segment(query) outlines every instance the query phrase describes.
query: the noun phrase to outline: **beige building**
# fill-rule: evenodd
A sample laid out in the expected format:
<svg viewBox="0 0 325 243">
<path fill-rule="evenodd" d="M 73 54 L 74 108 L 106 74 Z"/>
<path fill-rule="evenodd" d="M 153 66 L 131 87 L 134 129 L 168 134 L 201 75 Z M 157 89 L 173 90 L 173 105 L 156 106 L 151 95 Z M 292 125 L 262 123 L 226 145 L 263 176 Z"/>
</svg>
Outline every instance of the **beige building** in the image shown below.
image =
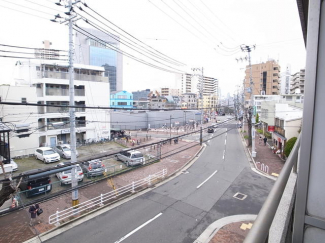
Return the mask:
<svg viewBox="0 0 325 243">
<path fill-rule="evenodd" d="M 163 87 L 165 88 L 161 88 L 161 96 L 179 96 L 181 95 L 181 91 L 179 89 L 173 88 Z"/>
<path fill-rule="evenodd" d="M 211 110 L 211 111 L 216 109 L 217 105 L 217 95 L 215 94 L 211 94 L 207 95 L 203 95 L 203 108 L 200 101 L 198 101 L 198 106 L 201 110 L 202 108 L 206 111 Z"/>
<path fill-rule="evenodd" d="M 254 95 L 280 95 L 280 65 L 274 60 L 270 60 L 265 63 L 256 64 L 252 65 L 252 80 L 253 84 L 252 93 Z M 250 70 L 249 66 L 246 66 L 244 86 L 246 92 L 250 87 Z M 245 105 L 248 105 L 250 102 L 250 93 L 245 92 Z"/>
</svg>

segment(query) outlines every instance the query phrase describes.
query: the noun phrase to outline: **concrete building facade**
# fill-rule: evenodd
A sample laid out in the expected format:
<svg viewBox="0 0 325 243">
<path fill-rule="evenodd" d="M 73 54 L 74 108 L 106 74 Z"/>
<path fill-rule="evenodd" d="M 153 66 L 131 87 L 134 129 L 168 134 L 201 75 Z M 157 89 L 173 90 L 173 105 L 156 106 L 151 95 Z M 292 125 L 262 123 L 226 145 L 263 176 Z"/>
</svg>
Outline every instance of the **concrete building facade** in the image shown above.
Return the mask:
<svg viewBox="0 0 325 243">
<path fill-rule="evenodd" d="M 290 94 L 304 94 L 305 73 L 305 69 L 300 69 L 300 71 L 292 75 L 290 91 Z"/>
<path fill-rule="evenodd" d="M 18 72 L 15 82 L 16 86 L 1 86 L 1 99 L 4 101 L 18 100 L 24 103 L 35 103 L 47 105 L 52 105 L 69 106 L 69 75 L 68 70 L 69 64 L 65 62 L 56 62 L 49 60 L 42 60 L 40 61 L 26 61 L 22 62 L 17 66 Z M 76 132 L 77 142 L 81 143 L 87 140 L 98 141 L 102 138 L 109 138 L 110 133 L 109 118 L 110 120 L 109 111 L 94 109 L 85 109 L 84 106 L 103 106 L 107 107 L 109 104 L 109 87 L 108 78 L 104 76 L 104 68 L 100 67 L 76 64 L 74 68 L 75 83 L 75 104 L 81 107 L 75 109 L 76 123 Z M 37 107 L 31 108 L 27 106 L 23 108 L 8 105 L 2 109 L 1 116 L 4 122 L 9 122 L 16 126 L 21 123 L 28 124 L 31 132 L 31 136 L 21 139 L 13 139 L 11 144 L 13 156 L 18 156 L 26 154 L 32 154 L 38 146 L 54 146 L 59 143 L 69 143 L 70 139 L 69 109 L 64 107 Z M 20 120 L 13 114 L 20 114 Z"/>
<path fill-rule="evenodd" d="M 262 95 L 260 94 L 269 95 L 280 95 L 280 65 L 274 60 L 270 60 L 265 63 L 255 64 L 252 65 L 252 77 L 253 87 L 251 91 L 250 88 L 250 70 L 249 66 L 246 66 L 244 85 L 245 91 L 245 104 L 247 107 L 250 103 L 250 99 L 251 95 L 246 91 L 250 91 L 253 95 Z"/>
</svg>

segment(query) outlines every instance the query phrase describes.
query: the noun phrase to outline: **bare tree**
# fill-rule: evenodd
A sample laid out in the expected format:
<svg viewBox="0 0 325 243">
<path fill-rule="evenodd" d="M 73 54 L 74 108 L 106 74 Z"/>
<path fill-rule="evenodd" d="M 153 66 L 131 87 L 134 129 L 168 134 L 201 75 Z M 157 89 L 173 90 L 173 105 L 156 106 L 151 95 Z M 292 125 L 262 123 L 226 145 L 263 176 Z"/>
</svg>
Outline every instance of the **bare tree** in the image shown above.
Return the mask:
<svg viewBox="0 0 325 243">
<path fill-rule="evenodd" d="M 19 190 L 19 186 L 22 180 L 22 176 L 20 179 L 17 184 L 16 182 L 12 180 L 11 175 L 7 175 L 7 172 L 5 172 L 3 161 L 0 161 L 0 165 L 2 169 L 4 176 L 5 180 L 2 184 L 2 187 L 0 191 L 0 207 L 9 199 L 14 197 L 18 191 Z"/>
</svg>

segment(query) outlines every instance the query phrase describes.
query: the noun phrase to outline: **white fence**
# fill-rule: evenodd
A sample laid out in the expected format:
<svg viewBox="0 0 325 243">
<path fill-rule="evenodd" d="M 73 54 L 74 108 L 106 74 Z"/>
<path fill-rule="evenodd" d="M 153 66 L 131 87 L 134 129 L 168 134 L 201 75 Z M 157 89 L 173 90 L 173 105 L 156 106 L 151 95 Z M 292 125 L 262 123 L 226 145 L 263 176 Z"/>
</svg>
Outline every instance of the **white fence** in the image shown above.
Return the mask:
<svg viewBox="0 0 325 243">
<path fill-rule="evenodd" d="M 65 219 L 70 219 L 70 217 L 75 217 L 81 215 L 81 213 L 85 211 L 93 208 L 97 206 L 103 206 L 105 202 L 109 201 L 112 203 L 116 198 L 124 195 L 130 193 L 135 193 L 136 190 L 143 187 L 148 187 L 158 181 L 158 179 L 163 179 L 167 173 L 167 169 L 163 169 L 163 170 L 138 181 L 133 182 L 130 184 L 114 190 L 104 194 L 100 194 L 100 196 L 94 198 L 79 204 L 78 207 L 72 207 L 59 211 L 57 209 L 56 213 L 49 216 L 49 224 L 56 224 Z"/>
</svg>

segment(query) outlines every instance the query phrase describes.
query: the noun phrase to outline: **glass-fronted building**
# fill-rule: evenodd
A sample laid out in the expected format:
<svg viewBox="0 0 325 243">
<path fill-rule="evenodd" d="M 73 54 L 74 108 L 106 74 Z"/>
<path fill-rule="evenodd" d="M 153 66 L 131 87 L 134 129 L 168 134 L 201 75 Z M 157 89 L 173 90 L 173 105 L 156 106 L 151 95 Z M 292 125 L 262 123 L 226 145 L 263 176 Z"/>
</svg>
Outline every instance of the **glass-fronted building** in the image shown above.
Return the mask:
<svg viewBox="0 0 325 243">
<path fill-rule="evenodd" d="M 104 41 L 103 42 L 99 42 L 96 40 L 86 36 L 77 32 L 76 35 L 76 53 L 75 55 L 77 63 L 96 66 L 104 67 L 105 71 L 105 76 L 109 78 L 110 88 L 110 92 L 119 90 L 123 90 L 122 71 L 122 55 L 113 49 L 119 49 L 119 36 L 107 35 L 99 31 L 92 29 L 87 29 L 86 31 Z"/>
</svg>

